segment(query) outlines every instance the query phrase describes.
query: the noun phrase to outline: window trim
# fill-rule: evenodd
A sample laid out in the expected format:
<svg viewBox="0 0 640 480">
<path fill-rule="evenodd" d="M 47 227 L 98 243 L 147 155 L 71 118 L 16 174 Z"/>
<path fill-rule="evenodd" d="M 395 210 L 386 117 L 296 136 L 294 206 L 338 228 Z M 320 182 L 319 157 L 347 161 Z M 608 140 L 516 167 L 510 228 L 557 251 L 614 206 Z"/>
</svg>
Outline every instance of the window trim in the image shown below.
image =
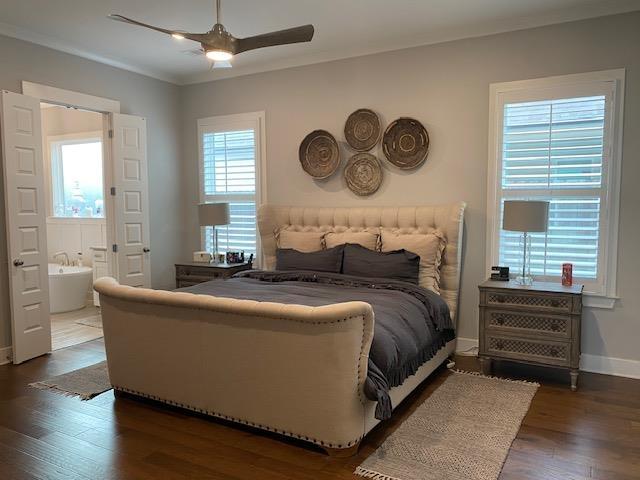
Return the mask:
<svg viewBox="0 0 640 480">
<path fill-rule="evenodd" d="M 208 117 L 197 120 L 198 170 L 199 194 L 199 203 L 204 203 L 206 199 L 204 188 L 204 158 L 202 137 L 204 132 L 213 130 L 224 131 L 240 129 L 252 129 L 256 132 L 255 141 L 256 156 L 256 190 L 255 195 L 232 194 L 228 197 L 238 200 L 255 200 L 256 208 L 256 227 L 257 225 L 257 215 L 259 207 L 267 202 L 266 151 L 265 111 L 260 111 Z M 256 257 L 253 262 L 259 267 L 262 263 L 262 256 L 260 236 L 257 228 L 256 235 Z M 201 249 L 205 248 L 205 236 L 203 228 L 200 237 Z M 227 195 L 217 195 L 218 199 Z"/>
<path fill-rule="evenodd" d="M 46 136 L 46 150 L 45 173 L 47 181 L 45 184 L 46 208 L 46 213 L 48 218 L 58 220 L 73 220 L 79 218 L 83 218 L 92 221 L 105 221 L 106 217 L 106 208 L 103 217 L 59 217 L 54 215 L 53 202 L 53 171 L 52 158 L 53 150 L 52 145 L 55 143 L 67 143 L 72 144 L 83 143 L 90 143 L 86 141 L 97 139 L 101 142 L 103 156 L 102 160 L 103 178 L 103 199 L 105 206 L 107 199 L 104 177 L 105 167 L 104 144 L 103 133 L 100 129 L 95 131 L 86 131 L 67 134 L 55 135 Z"/>
<path fill-rule="evenodd" d="M 574 91 L 568 96 L 580 96 L 579 91 L 584 87 L 590 88 L 595 84 L 602 84 L 603 89 L 608 89 L 611 95 L 610 128 L 609 163 L 603 171 L 603 182 L 606 189 L 606 205 L 601 214 L 601 226 L 602 258 L 598 259 L 605 275 L 602 291 L 585 291 L 584 305 L 601 308 L 613 308 L 617 297 L 617 278 L 618 242 L 621 170 L 622 162 L 625 69 L 618 69 L 509 82 L 496 83 L 490 84 L 489 107 L 488 171 L 487 178 L 486 272 L 498 262 L 499 237 L 500 227 L 497 217 L 500 197 L 498 193 L 501 189 L 498 173 L 501 172 L 501 154 L 503 106 L 507 97 L 511 101 L 526 101 L 527 96 L 535 98 L 542 90 L 549 99 L 566 97 L 568 88 Z"/>
</svg>

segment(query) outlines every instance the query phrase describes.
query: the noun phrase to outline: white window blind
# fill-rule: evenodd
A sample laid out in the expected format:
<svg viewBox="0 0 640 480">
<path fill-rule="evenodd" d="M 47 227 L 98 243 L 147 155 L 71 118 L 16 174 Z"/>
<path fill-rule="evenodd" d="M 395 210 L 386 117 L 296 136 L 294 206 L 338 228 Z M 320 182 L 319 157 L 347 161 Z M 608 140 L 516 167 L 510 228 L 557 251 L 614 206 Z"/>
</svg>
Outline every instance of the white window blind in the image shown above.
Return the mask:
<svg viewBox="0 0 640 480">
<path fill-rule="evenodd" d="M 201 156 L 201 202 L 229 202 L 230 218 L 230 225 L 216 227 L 218 234 L 218 247 L 221 253 L 229 251 L 244 251 L 247 258 L 252 253 L 257 260 L 258 247 L 257 242 L 256 209 L 260 149 L 259 144 L 260 140 L 259 123 L 257 119 L 244 118 L 240 120 L 235 116 L 204 119 L 198 122 L 199 128 Z M 203 227 L 203 248 L 213 252 L 212 227 Z"/>
<path fill-rule="evenodd" d="M 552 277 L 560 275 L 562 263 L 569 262 L 574 265 L 574 276 L 585 279 L 598 279 L 598 261 L 600 200 L 603 193 L 602 182 L 605 110 L 605 96 L 593 96 L 545 101 L 505 104 L 504 108 L 502 162 L 502 198 L 550 200 L 548 232 L 532 235 L 531 266 L 532 274 Z M 516 268 L 520 263 L 519 233 L 500 230 L 500 264 Z"/>
<path fill-rule="evenodd" d="M 203 134 L 204 164 L 204 181 L 205 195 L 237 194 L 241 193 L 248 194 L 255 194 L 255 133 L 252 129 L 217 133 L 209 132 Z"/>
<path fill-rule="evenodd" d="M 563 263 L 572 263 L 575 282 L 584 284 L 588 293 L 613 298 L 615 294 L 615 270 L 617 251 L 617 234 L 622 114 L 624 70 L 607 71 L 497 84 L 491 86 L 490 150 L 488 204 L 488 228 L 490 233 L 487 261 L 492 265 L 510 266 L 515 272 L 521 265 L 520 233 L 501 230 L 504 200 L 545 200 L 550 202 L 547 233 L 532 233 L 531 272 L 537 280 L 559 281 Z M 614 305 L 611 301 L 600 305 Z"/>
</svg>

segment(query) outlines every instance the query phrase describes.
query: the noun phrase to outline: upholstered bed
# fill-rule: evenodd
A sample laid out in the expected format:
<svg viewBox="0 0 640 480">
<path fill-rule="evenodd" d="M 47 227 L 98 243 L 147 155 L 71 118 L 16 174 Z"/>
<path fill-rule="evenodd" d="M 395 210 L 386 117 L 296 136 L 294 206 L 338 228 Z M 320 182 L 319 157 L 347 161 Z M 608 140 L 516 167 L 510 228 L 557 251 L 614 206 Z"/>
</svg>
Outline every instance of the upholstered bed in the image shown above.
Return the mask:
<svg viewBox="0 0 640 480">
<path fill-rule="evenodd" d="M 362 437 L 380 421 L 376 416 L 376 403 L 363 395 L 375 322 L 372 305 L 360 300 L 317 306 L 259 301 L 181 292 L 158 291 L 121 286 L 114 279 L 102 278 L 94 286 L 100 294 L 108 365 L 112 384 L 117 392 L 126 392 L 312 442 L 335 454 L 348 454 L 354 452 Z M 388 208 L 314 208 L 263 206 L 258 215 L 264 269 L 273 271 L 276 260 L 276 249 L 287 235 L 302 233 L 310 238 L 330 233 L 335 238 L 356 238 L 361 232 L 392 233 L 408 242 L 419 235 L 435 233 L 442 238 L 444 248 L 439 259 L 437 289 L 447 305 L 454 323 L 457 310 L 464 203 L 436 206 Z M 411 375 L 388 392 L 394 408 L 455 350 L 455 339 L 448 341 Z"/>
</svg>

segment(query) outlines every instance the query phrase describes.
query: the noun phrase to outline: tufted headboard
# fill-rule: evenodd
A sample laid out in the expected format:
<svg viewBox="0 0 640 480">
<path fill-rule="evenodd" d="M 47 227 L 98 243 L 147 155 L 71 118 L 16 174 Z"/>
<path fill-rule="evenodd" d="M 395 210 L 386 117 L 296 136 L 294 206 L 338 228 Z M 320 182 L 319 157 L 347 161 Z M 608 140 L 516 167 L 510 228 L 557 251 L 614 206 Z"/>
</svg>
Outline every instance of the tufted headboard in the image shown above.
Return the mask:
<svg viewBox="0 0 640 480">
<path fill-rule="evenodd" d="M 379 232 L 381 228 L 390 228 L 397 229 L 402 233 L 426 233 L 438 230 L 444 235 L 446 242 L 440 269 L 440 294 L 449 305 L 452 317 L 455 322 L 458 303 L 462 245 L 463 217 L 466 204 L 462 202 L 433 206 L 405 207 L 302 207 L 263 205 L 258 212 L 258 225 L 260 233 L 264 269 L 270 270 L 275 268 L 275 257 L 278 233 L 283 230 L 337 232 L 351 232 L 364 231 Z"/>
</svg>

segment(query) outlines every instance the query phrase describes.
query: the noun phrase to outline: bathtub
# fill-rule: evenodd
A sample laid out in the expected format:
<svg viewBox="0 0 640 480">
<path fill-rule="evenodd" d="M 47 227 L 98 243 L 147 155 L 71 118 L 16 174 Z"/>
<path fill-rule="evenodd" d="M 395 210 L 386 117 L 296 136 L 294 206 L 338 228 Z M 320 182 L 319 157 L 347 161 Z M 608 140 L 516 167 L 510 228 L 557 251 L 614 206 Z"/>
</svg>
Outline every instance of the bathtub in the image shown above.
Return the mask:
<svg viewBox="0 0 640 480">
<path fill-rule="evenodd" d="M 87 305 L 88 294 L 93 275 L 91 267 L 64 266 L 48 263 L 49 287 L 50 309 L 50 313 L 58 313 L 81 309 Z"/>
</svg>

